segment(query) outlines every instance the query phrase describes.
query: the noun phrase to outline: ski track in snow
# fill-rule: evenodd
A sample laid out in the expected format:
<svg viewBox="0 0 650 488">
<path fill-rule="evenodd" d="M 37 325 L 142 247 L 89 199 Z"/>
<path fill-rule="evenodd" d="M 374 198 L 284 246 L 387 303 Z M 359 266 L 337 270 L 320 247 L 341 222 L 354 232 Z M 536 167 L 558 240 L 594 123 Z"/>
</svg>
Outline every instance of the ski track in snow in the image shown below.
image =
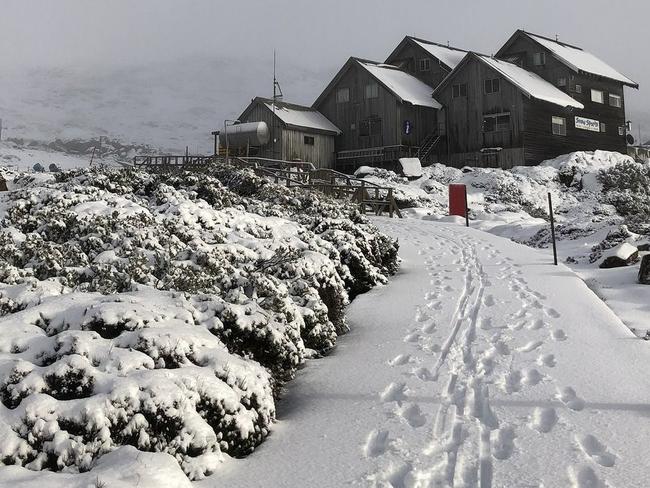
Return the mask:
<svg viewBox="0 0 650 488">
<path fill-rule="evenodd" d="M 429 288 L 423 292 L 422 302 L 404 336 L 403 351 L 394 351 L 386 360 L 396 370 L 395 379 L 377 396 L 385 411 L 385 423 L 369 433 L 366 456 L 374 460 L 365 479 L 375 486 L 399 488 L 426 487 L 495 487 L 494 478 L 500 463 L 511 458 L 517 450 L 517 438 L 521 435 L 549 435 L 560 422 L 567 431 L 574 432 L 573 439 L 557 449 L 582 453 L 583 464 L 577 465 L 568 460 L 564 470 L 568 487 L 608 486 L 591 466 L 613 467 L 618 459 L 599 439 L 571 425 L 571 414 L 580 415 L 586 404 L 572 386 L 558 384 L 552 374 L 557 362 L 554 354 L 546 352 L 547 345 L 568 340 L 569 336 L 560 327 L 561 314 L 546 303 L 547 297 L 532 288 L 523 277 L 518 265 L 488 242 L 449 227 L 434 234 L 417 229 L 417 222 L 381 223 L 387 231 L 402 236 L 411 236 L 431 276 Z M 503 421 L 489 403 L 493 392 L 506 400 L 540 384 L 552 385 L 557 393 L 547 399 L 549 407 L 530 407 L 529 415 Z M 431 409 L 423 408 L 417 400 L 423 384 L 436 400 Z M 375 446 L 385 444 L 389 430 L 402 448 L 393 452 Z M 442 310 L 452 304 L 451 320 L 443 322 Z M 502 307 L 503 296 L 513 297 L 508 309 Z M 499 293 L 496 287 L 506 288 L 510 294 Z M 399 439 L 400 432 L 409 439 Z"/>
</svg>

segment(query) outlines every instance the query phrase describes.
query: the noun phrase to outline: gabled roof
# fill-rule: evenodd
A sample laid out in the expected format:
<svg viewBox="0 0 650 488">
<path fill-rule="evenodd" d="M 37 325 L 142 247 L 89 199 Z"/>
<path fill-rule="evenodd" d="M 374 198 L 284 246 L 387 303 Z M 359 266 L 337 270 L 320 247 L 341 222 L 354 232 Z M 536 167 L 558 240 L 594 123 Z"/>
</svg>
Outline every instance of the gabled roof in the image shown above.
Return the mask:
<svg viewBox="0 0 650 488">
<path fill-rule="evenodd" d="M 433 88 L 413 76 L 394 66 L 357 58 L 350 58 L 330 83 L 316 100 L 313 106 L 317 107 L 320 103 L 331 91 L 342 77 L 352 66 L 356 65 L 366 70 L 374 79 L 402 102 L 414 105 L 438 109 L 442 106 L 432 96 Z"/>
<path fill-rule="evenodd" d="M 246 118 L 247 113 L 256 105 L 260 104 L 267 108 L 269 111 L 274 112 L 276 117 L 289 128 L 294 129 L 305 129 L 334 134 L 337 135 L 343 132 L 337 127 L 322 114 L 313 108 L 283 101 L 274 101 L 270 99 L 259 97 L 255 97 L 241 115 L 240 119 Z"/>
<path fill-rule="evenodd" d="M 578 47 L 542 36 L 530 33 L 522 30 L 518 30 L 513 35 L 499 51 L 496 56 L 500 57 L 503 52 L 520 36 L 526 36 L 534 42 L 550 51 L 554 57 L 567 66 L 577 72 L 581 72 L 603 77 L 623 83 L 623 84 L 634 88 L 638 88 L 638 84 L 629 78 L 619 72 L 594 55 Z"/>
<path fill-rule="evenodd" d="M 447 45 L 441 44 L 411 36 L 406 36 L 387 58 L 385 63 L 390 63 L 406 43 L 411 43 L 421 48 L 437 59 L 450 70 L 453 70 L 460 62 L 466 54 L 466 50 L 461 49 Z"/>
<path fill-rule="evenodd" d="M 582 104 L 536 74 L 528 71 L 512 63 L 487 56 L 474 53 L 468 53 L 461 63 L 450 73 L 435 91 L 434 95 L 447 85 L 455 76 L 471 59 L 475 59 L 487 65 L 501 74 L 507 80 L 523 92 L 526 96 L 558 105 L 562 107 L 572 107 L 580 109 L 585 108 Z"/>
</svg>

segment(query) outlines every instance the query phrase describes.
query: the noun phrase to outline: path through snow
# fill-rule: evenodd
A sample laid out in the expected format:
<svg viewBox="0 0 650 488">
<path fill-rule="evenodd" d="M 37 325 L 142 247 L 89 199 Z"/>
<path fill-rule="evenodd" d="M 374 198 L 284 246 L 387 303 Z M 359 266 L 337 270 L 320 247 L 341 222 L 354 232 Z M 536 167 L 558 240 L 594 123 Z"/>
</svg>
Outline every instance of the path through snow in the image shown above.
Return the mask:
<svg viewBox="0 0 650 488">
<path fill-rule="evenodd" d="M 280 421 L 272 437 L 249 458 L 229 463 L 224 471 L 201 483 L 205 486 L 332 487 L 342 486 L 421 487 L 647 487 L 650 401 L 650 345 L 635 338 L 621 322 L 566 266 L 552 266 L 548 255 L 495 236 L 453 225 L 422 221 L 377 219 L 377 224 L 388 233 L 399 238 L 404 262 L 401 273 L 387 286 L 357 298 L 348 311 L 353 332 L 343 338 L 333 356 L 308 363 L 279 405 Z"/>
</svg>

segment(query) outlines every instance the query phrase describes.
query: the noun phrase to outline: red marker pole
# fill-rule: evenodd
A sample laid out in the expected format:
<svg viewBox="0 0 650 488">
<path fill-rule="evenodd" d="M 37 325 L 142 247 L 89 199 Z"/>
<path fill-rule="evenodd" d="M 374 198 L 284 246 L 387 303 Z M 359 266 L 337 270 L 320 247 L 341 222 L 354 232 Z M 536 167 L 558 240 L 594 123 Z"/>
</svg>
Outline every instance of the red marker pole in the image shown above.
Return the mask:
<svg viewBox="0 0 650 488">
<path fill-rule="evenodd" d="M 449 184 L 449 216 L 457 215 L 465 218 L 467 227 L 469 227 L 468 202 L 467 188 L 466 185 L 458 184 Z"/>
</svg>

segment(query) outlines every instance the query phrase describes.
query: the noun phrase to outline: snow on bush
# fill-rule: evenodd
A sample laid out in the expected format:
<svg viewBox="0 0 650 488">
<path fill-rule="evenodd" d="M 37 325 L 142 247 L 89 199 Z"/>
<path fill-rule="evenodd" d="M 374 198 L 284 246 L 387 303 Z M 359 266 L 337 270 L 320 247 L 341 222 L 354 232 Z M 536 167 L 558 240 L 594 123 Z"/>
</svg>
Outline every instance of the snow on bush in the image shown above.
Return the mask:
<svg viewBox="0 0 650 488">
<path fill-rule="evenodd" d="M 368 224 L 356 209 L 315 194 L 280 187 L 243 170 L 217 166 L 205 174 L 153 175 L 133 170 L 86 170 L 57 174 L 55 180 L 15 178 L 17 189 L 3 196 L 0 205 L 0 333 L 0 458 L 4 464 L 15 464 L 37 469 L 88 471 L 101 456 L 125 445 L 173 456 L 190 479 L 199 479 L 213 472 L 225 454 L 238 457 L 248 454 L 267 436 L 275 414 L 274 397 L 308 355 L 325 353 L 335 345 L 337 335 L 347 330 L 343 311 L 350 298 L 384 282 L 398 268 L 397 244 Z"/>
</svg>

